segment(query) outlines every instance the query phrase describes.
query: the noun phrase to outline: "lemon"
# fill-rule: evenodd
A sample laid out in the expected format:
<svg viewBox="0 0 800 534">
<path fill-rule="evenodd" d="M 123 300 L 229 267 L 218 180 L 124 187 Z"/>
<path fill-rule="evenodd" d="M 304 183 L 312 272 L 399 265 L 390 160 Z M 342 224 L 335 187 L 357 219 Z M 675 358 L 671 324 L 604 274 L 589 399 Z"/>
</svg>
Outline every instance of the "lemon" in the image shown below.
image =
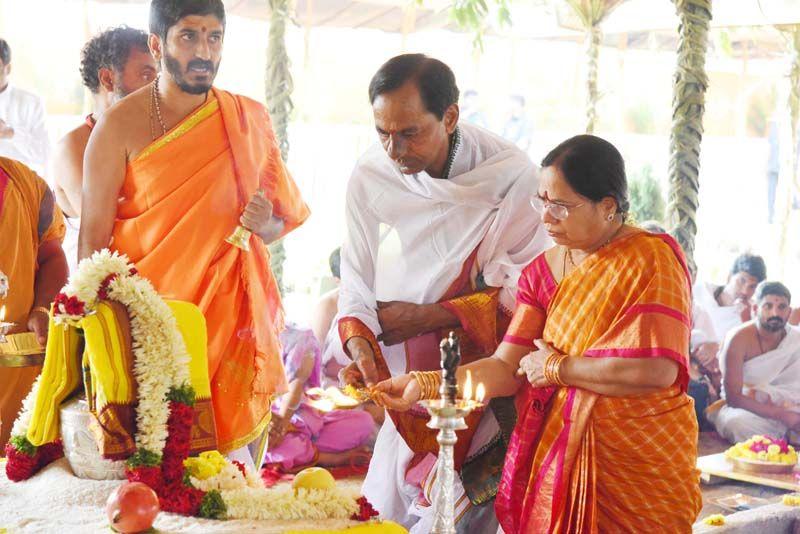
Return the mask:
<svg viewBox="0 0 800 534">
<path fill-rule="evenodd" d="M 321 490 L 332 489 L 335 487 L 335 480 L 331 473 L 324 468 L 316 467 L 310 467 L 299 472 L 294 478 L 293 485 L 293 489 L 317 489 Z"/>
</svg>

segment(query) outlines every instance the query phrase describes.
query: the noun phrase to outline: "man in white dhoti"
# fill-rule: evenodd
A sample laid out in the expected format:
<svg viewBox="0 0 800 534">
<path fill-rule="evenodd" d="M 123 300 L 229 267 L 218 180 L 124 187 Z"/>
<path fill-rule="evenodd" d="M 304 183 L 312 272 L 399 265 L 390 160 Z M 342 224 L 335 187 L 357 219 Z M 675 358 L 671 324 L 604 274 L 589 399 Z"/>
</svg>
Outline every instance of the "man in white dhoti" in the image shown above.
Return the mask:
<svg viewBox="0 0 800 534">
<path fill-rule="evenodd" d="M 437 370 L 440 364 L 439 341 L 452 329 L 462 338 L 462 363 L 491 355 L 507 326 L 521 270 L 549 245 L 540 217 L 529 201 L 538 184 L 536 167 L 523 152 L 506 140 L 470 124 L 459 123 L 458 92 L 453 73 L 444 63 L 418 53 L 391 58 L 374 76 L 368 89 L 381 146 L 372 147 L 359 161 L 349 182 L 346 204 L 347 234 L 342 254 L 338 326 L 344 348 L 353 361 L 340 373 L 345 383 L 371 385 L 390 376 L 414 370 Z M 400 414 L 390 411 L 378 437 L 363 492 L 383 515 L 411 527 L 411 532 L 430 533 L 437 444 L 434 431 L 426 428 L 427 414 L 421 408 Z M 461 432 L 455 449 L 458 532 L 494 532 L 498 526 L 492 505 L 503 462 L 507 439 L 515 417 L 510 399 L 502 399 L 467 421 L 469 428 Z"/>
<path fill-rule="evenodd" d="M 800 331 L 786 324 L 790 313 L 790 291 L 780 282 L 762 282 L 756 290 L 753 311 L 755 319 L 730 332 L 726 338 L 720 353 L 720 361 L 723 377 L 723 398 L 707 410 L 708 419 L 714 423 L 719 434 L 731 442 L 743 441 L 756 434 L 783 437 L 788 433 L 791 440 L 800 428 Z"/>
</svg>

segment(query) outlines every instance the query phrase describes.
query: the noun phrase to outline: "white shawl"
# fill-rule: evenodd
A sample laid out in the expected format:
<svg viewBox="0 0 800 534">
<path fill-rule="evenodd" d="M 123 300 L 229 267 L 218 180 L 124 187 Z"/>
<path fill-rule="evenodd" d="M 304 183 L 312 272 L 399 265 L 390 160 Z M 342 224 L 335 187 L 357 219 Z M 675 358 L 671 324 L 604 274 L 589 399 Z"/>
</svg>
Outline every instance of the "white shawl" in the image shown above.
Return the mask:
<svg viewBox="0 0 800 534">
<path fill-rule="evenodd" d="M 458 275 L 470 254 L 478 247 L 476 265 L 471 274 L 472 282 L 480 273 L 486 285 L 501 288 L 500 303 L 513 311 L 517 283 L 522 269 L 550 245 L 539 214 L 529 203 L 538 186 L 537 168 L 522 151 L 509 142 L 474 125 L 460 124 L 461 142 L 456 152 L 449 179 L 435 179 L 424 173 L 404 176 L 380 145 L 373 146 L 358 162 L 349 182 L 346 203 L 347 235 L 342 249 L 340 298 L 338 318 L 353 317 L 362 321 L 376 336 L 381 333 L 376 302 L 395 300 L 421 304 L 438 302 Z M 381 348 L 393 374 L 405 372 L 405 353 L 401 345 Z M 379 237 L 387 226 L 390 233 L 382 243 Z"/>
</svg>

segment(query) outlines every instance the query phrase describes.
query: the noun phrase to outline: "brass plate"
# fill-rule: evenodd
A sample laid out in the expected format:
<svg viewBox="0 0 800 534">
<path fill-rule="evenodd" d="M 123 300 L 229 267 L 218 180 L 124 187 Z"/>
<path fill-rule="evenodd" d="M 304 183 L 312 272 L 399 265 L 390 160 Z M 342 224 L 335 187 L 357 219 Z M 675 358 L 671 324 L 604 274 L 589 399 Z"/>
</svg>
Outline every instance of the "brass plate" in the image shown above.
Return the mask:
<svg viewBox="0 0 800 534">
<path fill-rule="evenodd" d="M 44 352 L 39 354 L 18 355 L 6 354 L 0 354 L 0 367 L 9 367 L 14 368 L 25 367 L 40 366 L 44 364 L 45 356 Z"/>
<path fill-rule="evenodd" d="M 730 458 L 729 461 L 731 461 L 735 470 L 740 472 L 754 474 L 791 474 L 795 466 L 794 464 L 783 464 L 738 458 Z"/>
</svg>

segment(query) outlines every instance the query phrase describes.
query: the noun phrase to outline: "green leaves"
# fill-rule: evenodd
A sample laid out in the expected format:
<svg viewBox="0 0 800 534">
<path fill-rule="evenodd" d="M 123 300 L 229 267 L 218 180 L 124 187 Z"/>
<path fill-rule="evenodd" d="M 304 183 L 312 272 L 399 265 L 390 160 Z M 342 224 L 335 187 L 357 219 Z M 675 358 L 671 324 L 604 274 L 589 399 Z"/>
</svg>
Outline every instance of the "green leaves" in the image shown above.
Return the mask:
<svg viewBox="0 0 800 534">
<path fill-rule="evenodd" d="M 18 451 L 28 456 L 35 456 L 37 447 L 30 443 L 26 436 L 15 436 L 10 439 L 10 444 Z"/>
<path fill-rule="evenodd" d="M 139 448 L 126 462 L 127 467 L 133 469 L 139 467 L 158 467 L 161 463 L 161 455 L 145 449 Z"/>
<path fill-rule="evenodd" d="M 483 37 L 490 26 L 489 16 L 491 11 L 490 4 L 485 0 L 454 0 L 450 8 L 450 15 L 452 19 L 460 28 L 474 33 L 473 44 L 474 48 L 483 52 Z M 511 0 L 491 0 L 491 6 L 496 9 L 497 26 L 501 28 L 510 27 L 512 23 L 510 7 Z"/>
<path fill-rule="evenodd" d="M 199 513 L 200 517 L 212 519 L 225 519 L 227 513 L 227 509 L 224 501 L 218 490 L 211 490 L 204 495 L 200 507 Z"/>
<path fill-rule="evenodd" d="M 184 404 L 190 406 L 194 406 L 196 398 L 196 394 L 195 391 L 191 385 L 184 383 L 178 388 L 171 388 L 167 395 L 167 400 Z"/>
</svg>

